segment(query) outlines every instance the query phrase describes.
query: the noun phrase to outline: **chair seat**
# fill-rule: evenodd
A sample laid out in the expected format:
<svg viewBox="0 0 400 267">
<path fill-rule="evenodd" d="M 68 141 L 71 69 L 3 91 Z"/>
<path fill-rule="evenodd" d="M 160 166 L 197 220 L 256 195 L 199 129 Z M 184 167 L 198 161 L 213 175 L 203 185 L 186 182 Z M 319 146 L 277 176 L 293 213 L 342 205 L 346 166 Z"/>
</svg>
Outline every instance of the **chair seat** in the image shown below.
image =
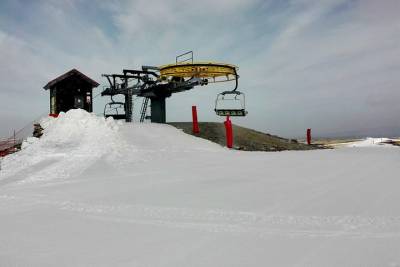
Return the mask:
<svg viewBox="0 0 400 267">
<path fill-rule="evenodd" d="M 116 120 L 119 120 L 126 119 L 126 115 L 124 114 L 108 114 L 110 115 L 105 115 L 106 118 L 111 117 Z"/>
<path fill-rule="evenodd" d="M 247 113 L 248 112 L 243 109 L 215 109 L 216 114 L 219 116 L 246 116 Z"/>
</svg>

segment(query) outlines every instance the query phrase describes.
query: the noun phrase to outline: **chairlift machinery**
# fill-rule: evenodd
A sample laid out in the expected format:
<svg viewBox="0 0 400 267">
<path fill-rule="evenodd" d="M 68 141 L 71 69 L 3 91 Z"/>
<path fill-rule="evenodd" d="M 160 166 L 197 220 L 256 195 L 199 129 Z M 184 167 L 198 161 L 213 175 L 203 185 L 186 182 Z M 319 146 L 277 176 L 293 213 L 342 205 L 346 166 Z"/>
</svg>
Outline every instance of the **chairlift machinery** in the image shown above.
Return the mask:
<svg viewBox="0 0 400 267">
<path fill-rule="evenodd" d="M 117 102 L 113 101 L 107 104 L 105 108 L 104 116 L 112 116 L 116 119 L 124 119 L 128 122 L 132 121 L 132 99 L 134 95 L 140 97 L 144 98 L 141 110 L 140 122 L 145 119 L 149 99 L 151 102 L 151 122 L 166 123 L 166 114 L 165 99 L 175 93 L 181 92 L 192 89 L 196 86 L 203 86 L 212 83 L 235 81 L 235 88 L 231 91 L 225 91 L 219 94 L 215 102 L 215 111 L 218 116 L 246 116 L 244 93 L 237 91 L 239 75 L 237 73 L 238 68 L 234 65 L 221 63 L 207 62 L 193 62 L 193 52 L 191 51 L 176 57 L 176 62 L 173 64 L 163 65 L 158 67 L 152 66 L 142 66 L 141 70 L 136 70 L 124 69 L 121 74 L 103 74 L 102 76 L 107 78 L 109 85 L 101 94 L 103 96 L 108 96 L 112 97 L 119 94 L 124 96 L 126 102 Z M 235 102 L 238 106 L 227 108 L 220 108 L 222 103 L 226 101 L 231 101 L 228 96 L 234 96 Z M 106 114 L 106 107 L 111 108 L 121 107 L 123 103 L 124 113 L 112 114 Z"/>
</svg>

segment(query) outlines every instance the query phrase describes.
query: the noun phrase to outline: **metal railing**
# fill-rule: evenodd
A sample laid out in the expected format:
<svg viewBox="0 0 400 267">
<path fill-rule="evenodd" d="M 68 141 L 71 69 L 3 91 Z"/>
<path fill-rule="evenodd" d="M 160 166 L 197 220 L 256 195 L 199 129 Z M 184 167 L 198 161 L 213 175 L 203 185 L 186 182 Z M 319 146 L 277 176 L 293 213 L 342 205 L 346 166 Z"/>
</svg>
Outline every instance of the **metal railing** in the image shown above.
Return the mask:
<svg viewBox="0 0 400 267">
<path fill-rule="evenodd" d="M 177 56 L 176 59 L 176 64 L 181 63 L 188 62 L 186 61 L 191 61 L 192 65 L 193 63 L 193 51 L 188 51 L 190 52 L 187 52 Z M 178 59 L 184 57 L 184 56 L 189 55 L 190 53 L 190 57 L 187 58 L 182 60 L 178 61 Z"/>
</svg>

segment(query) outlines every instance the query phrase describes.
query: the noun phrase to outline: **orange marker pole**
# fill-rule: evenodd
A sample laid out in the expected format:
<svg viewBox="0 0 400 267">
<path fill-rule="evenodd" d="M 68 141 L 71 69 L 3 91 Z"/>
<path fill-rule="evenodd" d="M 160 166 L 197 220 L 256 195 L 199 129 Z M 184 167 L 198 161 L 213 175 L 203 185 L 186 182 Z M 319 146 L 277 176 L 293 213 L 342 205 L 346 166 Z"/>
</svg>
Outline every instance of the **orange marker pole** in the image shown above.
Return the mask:
<svg viewBox="0 0 400 267">
<path fill-rule="evenodd" d="M 311 129 L 309 129 L 311 128 L 307 129 L 307 144 L 310 145 L 311 143 Z"/>
<path fill-rule="evenodd" d="M 197 112 L 197 108 L 196 106 L 192 106 L 192 119 L 193 123 L 192 132 L 196 134 L 198 134 L 200 132 L 198 123 Z"/>
<path fill-rule="evenodd" d="M 233 133 L 232 124 L 230 119 L 228 115 L 226 118 L 226 121 L 224 123 L 226 131 L 226 143 L 228 148 L 232 148 L 233 146 Z"/>
</svg>

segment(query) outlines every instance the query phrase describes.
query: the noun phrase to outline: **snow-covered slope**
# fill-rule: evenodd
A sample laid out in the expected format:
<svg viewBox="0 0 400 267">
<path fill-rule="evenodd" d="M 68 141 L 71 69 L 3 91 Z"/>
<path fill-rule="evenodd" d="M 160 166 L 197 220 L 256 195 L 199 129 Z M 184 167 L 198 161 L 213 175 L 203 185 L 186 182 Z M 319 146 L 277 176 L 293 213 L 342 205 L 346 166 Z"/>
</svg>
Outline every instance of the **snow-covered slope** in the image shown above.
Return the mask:
<svg viewBox="0 0 400 267">
<path fill-rule="evenodd" d="M 270 153 L 230 151 L 206 140 L 187 135 L 169 125 L 119 123 L 76 110 L 63 114 L 59 119 L 47 120 L 45 134 L 41 139 L 32 141 L 20 152 L 3 159 L 0 175 L 0 266 L 398 266 L 400 262 L 400 182 L 398 176 L 400 169 L 400 151 L 397 147 L 353 148 L 315 151 Z"/>
<path fill-rule="evenodd" d="M 386 144 L 384 143 L 390 140 L 389 138 L 375 138 L 369 137 L 359 141 L 358 141 L 347 143 L 343 146 L 352 147 L 366 147 L 385 146 L 391 146 L 390 144 Z"/>
</svg>

